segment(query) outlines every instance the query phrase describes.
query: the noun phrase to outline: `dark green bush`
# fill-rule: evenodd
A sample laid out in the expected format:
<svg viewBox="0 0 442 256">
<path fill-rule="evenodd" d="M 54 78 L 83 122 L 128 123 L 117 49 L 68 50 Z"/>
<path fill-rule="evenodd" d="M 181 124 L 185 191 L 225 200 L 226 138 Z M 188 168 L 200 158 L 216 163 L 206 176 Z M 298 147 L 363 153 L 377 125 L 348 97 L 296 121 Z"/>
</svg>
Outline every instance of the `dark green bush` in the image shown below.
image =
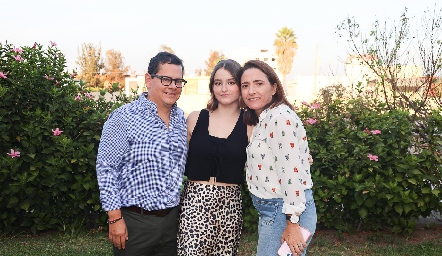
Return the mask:
<svg viewBox="0 0 442 256">
<path fill-rule="evenodd" d="M 40 45 L 18 48 L 6 43 L 0 47 L 0 231 L 9 232 L 23 227 L 36 232 L 41 230 L 56 229 L 72 231 L 76 228 L 104 224 L 106 216 L 101 209 L 95 171 L 95 160 L 103 124 L 110 112 L 117 107 L 134 99 L 121 94 L 106 102 L 103 90 L 97 100 L 91 97 L 84 84 L 73 79 L 71 74 L 65 71 L 66 62 L 62 53 L 53 45 L 45 49 Z M 353 99 L 344 99 L 338 90 L 328 94 L 324 93 L 317 100 L 320 105 L 309 106 L 305 104 L 298 110 L 298 114 L 305 124 L 314 161 L 312 168 L 315 198 L 319 219 L 319 227 L 330 227 L 345 231 L 388 228 L 395 232 L 412 232 L 417 217 L 429 215 L 432 210 L 441 211 L 441 136 L 442 118 L 440 109 L 429 113 L 427 117 L 416 122 L 411 122 L 410 114 L 402 110 L 387 110 L 382 103 L 361 94 Z M 258 215 L 252 204 L 247 187 L 243 186 L 244 229 L 255 232 Z M 425 124 L 425 136 L 414 134 L 415 126 Z M 11 157 L 11 150 L 20 152 L 20 157 Z M 119 89 L 115 85 L 111 91 Z"/>
<path fill-rule="evenodd" d="M 52 44 L 45 50 L 42 45 L 36 44 L 32 47 L 18 48 L 6 43 L 0 45 L 0 71 L 3 75 L 0 79 L 0 173 L 0 230 L 10 231 L 22 227 L 30 228 L 33 232 L 49 229 L 70 229 L 86 225 L 94 225 L 101 212 L 95 171 L 95 159 L 103 123 L 112 109 L 122 104 L 124 100 L 105 101 L 102 96 L 96 101 L 88 91 L 84 90 L 84 84 L 74 81 L 73 75 L 65 71 L 66 62 L 62 53 Z M 7 155 L 12 149 L 20 152 L 20 156 L 13 158 Z M 58 135 L 52 131 L 57 130 L 63 131 Z"/>
<path fill-rule="evenodd" d="M 316 123 L 310 122 L 305 124 L 314 161 L 312 168 L 312 175 L 314 182 L 314 192 L 320 226 L 329 227 L 351 232 L 360 229 L 376 229 L 387 228 L 395 232 L 412 232 L 415 227 L 415 220 L 420 216 L 428 216 L 432 210 L 441 210 L 441 165 L 440 150 L 441 142 L 440 129 L 442 125 L 440 111 L 435 111 L 424 120 L 428 127 L 426 131 L 430 138 L 424 144 L 413 135 L 415 123 L 409 122 L 409 113 L 405 111 L 385 109 L 383 104 L 367 97 L 360 96 L 355 99 L 345 100 L 341 97 L 319 101 L 320 108 L 315 108 L 306 103 L 301 107 L 299 114 L 302 120 L 315 119 Z"/>
</svg>

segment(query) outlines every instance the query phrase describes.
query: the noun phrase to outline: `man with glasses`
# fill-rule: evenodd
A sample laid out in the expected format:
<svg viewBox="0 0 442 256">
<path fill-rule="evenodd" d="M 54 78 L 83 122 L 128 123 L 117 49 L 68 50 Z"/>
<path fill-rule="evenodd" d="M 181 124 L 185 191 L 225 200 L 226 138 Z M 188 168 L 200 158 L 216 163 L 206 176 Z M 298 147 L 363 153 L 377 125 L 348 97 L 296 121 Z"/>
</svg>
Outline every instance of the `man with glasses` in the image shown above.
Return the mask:
<svg viewBox="0 0 442 256">
<path fill-rule="evenodd" d="M 116 109 L 109 117 L 104 125 L 98 152 L 96 168 L 101 200 L 103 209 L 108 212 L 109 238 L 113 245 L 114 255 L 177 255 L 178 208 L 187 152 L 187 132 L 184 112 L 176 106 L 176 102 L 179 98 L 186 82 L 183 78 L 184 68 L 182 61 L 175 55 L 167 52 L 160 52 L 150 60 L 148 71 L 145 76 L 145 81 L 148 92 L 141 95 L 138 100 Z"/>
</svg>

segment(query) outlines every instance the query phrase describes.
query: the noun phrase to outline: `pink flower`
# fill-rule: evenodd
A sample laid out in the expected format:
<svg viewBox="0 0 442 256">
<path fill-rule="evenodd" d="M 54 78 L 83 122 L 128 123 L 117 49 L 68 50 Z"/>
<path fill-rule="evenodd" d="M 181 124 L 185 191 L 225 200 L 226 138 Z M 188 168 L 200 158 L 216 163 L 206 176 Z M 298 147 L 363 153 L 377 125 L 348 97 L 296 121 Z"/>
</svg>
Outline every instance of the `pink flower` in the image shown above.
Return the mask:
<svg viewBox="0 0 442 256">
<path fill-rule="evenodd" d="M 23 61 L 24 59 L 19 55 L 15 56 L 14 55 L 15 60 L 17 60 L 19 62 Z"/>
<path fill-rule="evenodd" d="M 7 155 L 9 155 L 11 158 L 20 157 L 20 152 L 18 151 L 14 151 L 12 148 L 9 154 L 8 152 Z"/>
<path fill-rule="evenodd" d="M 21 48 L 13 48 L 13 52 L 20 54 L 23 52 Z"/>
<path fill-rule="evenodd" d="M 318 109 L 321 107 L 320 103 L 313 103 L 311 106 L 311 110 Z"/>
<path fill-rule="evenodd" d="M 57 45 L 54 41 L 50 41 L 51 46 L 55 47 Z"/>
<path fill-rule="evenodd" d="M 47 75 L 44 76 L 44 77 L 49 80 L 54 80 L 54 78 L 52 78 Z"/>
<path fill-rule="evenodd" d="M 371 130 L 371 133 L 375 135 L 380 134 L 381 134 L 381 131 L 379 130 Z"/>
<path fill-rule="evenodd" d="M 74 78 L 76 77 L 77 73 L 72 73 L 71 77 Z"/>
<path fill-rule="evenodd" d="M 75 98 L 76 101 L 78 101 L 82 100 L 80 96 L 78 95 L 76 95 Z"/>
<path fill-rule="evenodd" d="M 302 102 L 301 103 L 301 104 L 306 106 L 310 107 L 310 104 L 304 101 Z"/>
<path fill-rule="evenodd" d="M 365 128 L 363 132 L 368 133 L 366 134 L 370 134 L 371 133 L 369 129 L 367 128 Z"/>
<path fill-rule="evenodd" d="M 59 128 L 57 128 L 54 130 L 52 129 L 53 134 L 54 136 L 58 136 L 64 131 L 59 130 Z"/>
<path fill-rule="evenodd" d="M 306 122 L 309 124 L 314 124 L 318 121 L 315 119 L 309 118 Z"/>
<path fill-rule="evenodd" d="M 5 73 L 1 72 L 0 73 L 0 78 L 2 78 L 6 79 L 7 77 Z"/>
<path fill-rule="evenodd" d="M 370 160 L 371 161 L 376 161 L 377 162 L 378 160 L 378 156 L 370 154 L 367 155 L 367 156 Z"/>
<path fill-rule="evenodd" d="M 36 49 L 38 45 L 35 41 L 34 44 L 32 48 L 35 49 Z"/>
<path fill-rule="evenodd" d="M 88 92 L 84 93 L 85 97 L 88 98 L 93 98 L 93 95 L 90 93 L 86 93 Z"/>
</svg>

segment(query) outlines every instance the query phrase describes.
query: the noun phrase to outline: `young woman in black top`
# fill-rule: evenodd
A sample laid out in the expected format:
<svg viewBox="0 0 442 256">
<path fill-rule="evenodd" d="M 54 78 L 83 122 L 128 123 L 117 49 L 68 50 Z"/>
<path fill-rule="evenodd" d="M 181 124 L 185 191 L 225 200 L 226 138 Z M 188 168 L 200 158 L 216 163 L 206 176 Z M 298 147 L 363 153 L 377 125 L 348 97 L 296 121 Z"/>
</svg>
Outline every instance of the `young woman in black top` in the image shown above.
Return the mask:
<svg viewBox="0 0 442 256">
<path fill-rule="evenodd" d="M 189 148 L 185 174 L 188 178 L 182 195 L 180 219 L 178 238 L 178 255 L 190 255 L 194 256 L 203 255 L 237 255 L 242 223 L 241 184 L 243 184 L 246 155 L 246 147 L 248 143 L 248 136 L 252 129 L 243 123 L 243 113 L 239 107 L 240 85 L 237 75 L 241 68 L 240 64 L 233 60 L 221 60 L 215 67 L 211 75 L 209 85 L 211 97 L 205 110 L 191 112 L 187 119 Z"/>
</svg>

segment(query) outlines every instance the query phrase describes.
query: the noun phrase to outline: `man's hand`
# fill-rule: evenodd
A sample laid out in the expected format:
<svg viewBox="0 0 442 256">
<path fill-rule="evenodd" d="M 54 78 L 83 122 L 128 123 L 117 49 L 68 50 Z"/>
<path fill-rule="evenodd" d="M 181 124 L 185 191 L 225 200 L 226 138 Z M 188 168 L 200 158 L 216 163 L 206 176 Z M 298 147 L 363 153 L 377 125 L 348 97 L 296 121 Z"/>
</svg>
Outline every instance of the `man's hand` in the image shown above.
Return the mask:
<svg viewBox="0 0 442 256">
<path fill-rule="evenodd" d="M 122 219 L 112 224 L 109 224 L 109 239 L 110 241 L 116 248 L 121 249 L 125 249 L 126 247 L 126 242 L 128 239 L 128 234 L 126 225 L 124 219 Z M 121 217 L 121 210 L 116 210 L 110 211 L 108 212 L 109 220 L 111 221 L 117 219 Z"/>
</svg>

